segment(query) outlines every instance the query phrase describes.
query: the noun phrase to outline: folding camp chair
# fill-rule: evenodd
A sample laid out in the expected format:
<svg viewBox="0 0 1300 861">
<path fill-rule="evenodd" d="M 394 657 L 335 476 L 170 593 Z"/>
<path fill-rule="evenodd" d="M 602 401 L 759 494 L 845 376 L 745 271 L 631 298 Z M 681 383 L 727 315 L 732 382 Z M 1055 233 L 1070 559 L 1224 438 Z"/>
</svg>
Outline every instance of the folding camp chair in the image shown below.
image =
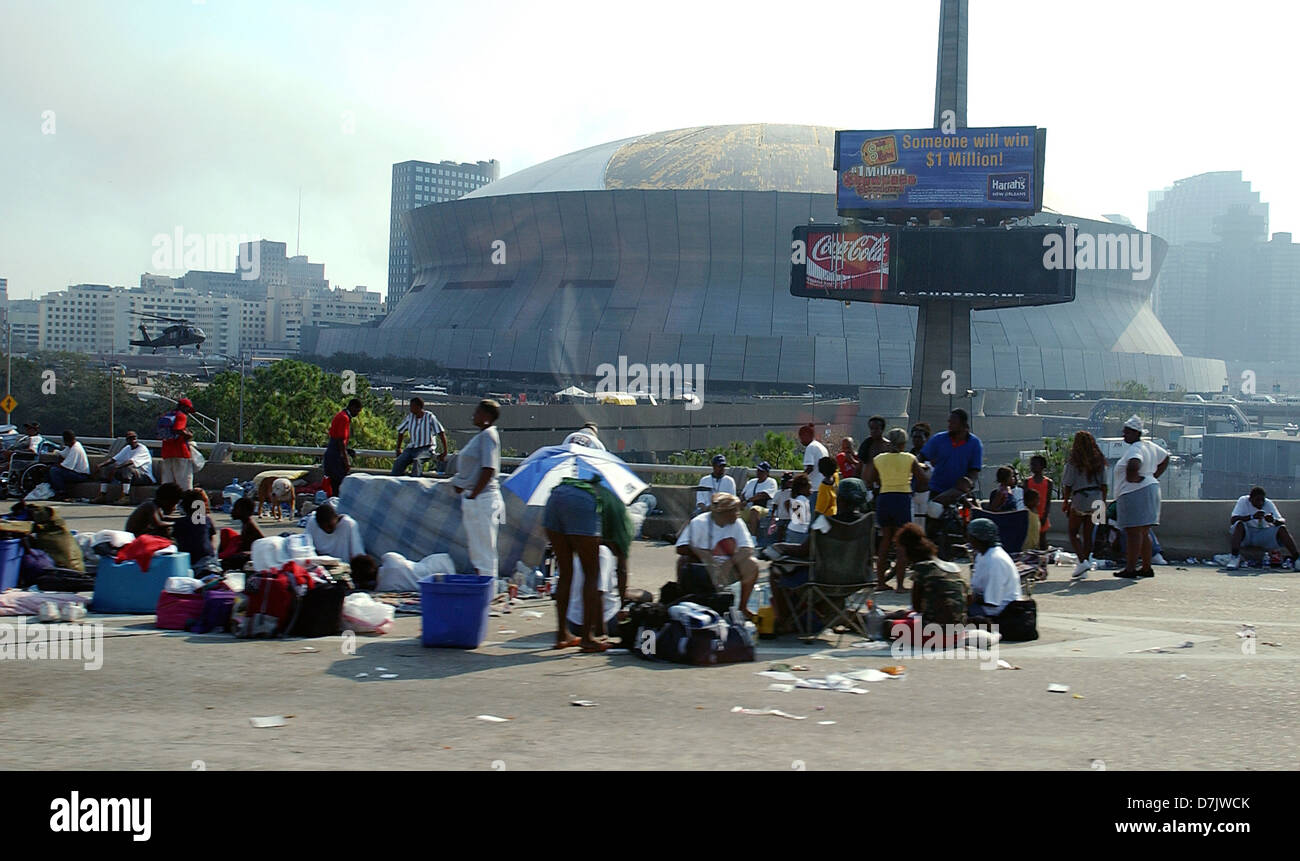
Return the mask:
<svg viewBox="0 0 1300 861">
<path fill-rule="evenodd" d="M 860 611 L 877 580 L 870 566 L 874 527 L 874 513 L 869 513 L 855 521 L 847 523 L 830 519 L 831 527 L 828 532 L 813 530 L 810 536 L 811 547 L 808 559 L 780 558 L 772 563 L 779 571 L 788 572 L 802 568 L 808 572 L 808 580 L 792 588 L 791 601 L 797 633 L 804 640 L 814 639 L 824 628 L 844 625 L 864 638 L 868 636 Z"/>
</svg>

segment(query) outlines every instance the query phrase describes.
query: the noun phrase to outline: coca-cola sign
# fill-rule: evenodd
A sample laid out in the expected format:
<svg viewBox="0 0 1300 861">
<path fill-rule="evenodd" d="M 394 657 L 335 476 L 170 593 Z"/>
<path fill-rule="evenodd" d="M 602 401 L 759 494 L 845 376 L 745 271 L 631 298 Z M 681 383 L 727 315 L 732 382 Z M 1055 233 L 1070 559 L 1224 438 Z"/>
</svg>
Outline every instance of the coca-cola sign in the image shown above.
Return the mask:
<svg viewBox="0 0 1300 861">
<path fill-rule="evenodd" d="M 844 231 L 828 232 L 809 229 L 807 237 L 807 258 L 805 276 L 806 290 L 826 293 L 871 291 L 882 292 L 888 289 L 891 257 L 892 236 L 890 231 Z"/>
</svg>

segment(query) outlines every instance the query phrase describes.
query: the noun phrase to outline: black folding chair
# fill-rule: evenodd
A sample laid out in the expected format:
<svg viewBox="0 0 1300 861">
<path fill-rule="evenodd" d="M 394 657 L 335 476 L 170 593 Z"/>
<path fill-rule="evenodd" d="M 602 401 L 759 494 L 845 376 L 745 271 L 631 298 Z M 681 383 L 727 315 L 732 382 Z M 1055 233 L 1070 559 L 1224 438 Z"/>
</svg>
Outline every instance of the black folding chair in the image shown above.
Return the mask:
<svg viewBox="0 0 1300 861">
<path fill-rule="evenodd" d="M 864 638 L 868 636 L 861 611 L 876 581 L 871 565 L 875 513 L 869 513 L 854 521 L 845 523 L 831 518 L 831 529 L 824 533 L 815 529 L 810 534 L 811 547 L 808 559 L 781 557 L 772 563 L 782 573 L 791 573 L 802 568 L 809 571 L 808 579 L 791 590 L 791 601 L 797 633 L 802 639 L 812 640 L 827 627 L 845 626 Z"/>
</svg>

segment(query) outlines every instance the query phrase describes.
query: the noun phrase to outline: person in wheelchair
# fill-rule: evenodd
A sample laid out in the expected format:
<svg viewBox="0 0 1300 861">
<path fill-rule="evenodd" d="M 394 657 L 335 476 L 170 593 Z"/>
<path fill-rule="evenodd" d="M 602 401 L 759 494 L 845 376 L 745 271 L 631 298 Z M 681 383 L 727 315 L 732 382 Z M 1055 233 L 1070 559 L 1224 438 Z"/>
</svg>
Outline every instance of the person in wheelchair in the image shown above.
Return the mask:
<svg viewBox="0 0 1300 861">
<path fill-rule="evenodd" d="M 986 518 L 977 518 L 968 525 L 968 539 L 976 555 L 971 578 L 972 599 L 968 615 L 973 618 L 985 618 L 992 621 L 1012 602 L 1023 599 L 1020 576 L 1015 563 L 1001 544 L 998 528 L 994 522 Z"/>
</svg>

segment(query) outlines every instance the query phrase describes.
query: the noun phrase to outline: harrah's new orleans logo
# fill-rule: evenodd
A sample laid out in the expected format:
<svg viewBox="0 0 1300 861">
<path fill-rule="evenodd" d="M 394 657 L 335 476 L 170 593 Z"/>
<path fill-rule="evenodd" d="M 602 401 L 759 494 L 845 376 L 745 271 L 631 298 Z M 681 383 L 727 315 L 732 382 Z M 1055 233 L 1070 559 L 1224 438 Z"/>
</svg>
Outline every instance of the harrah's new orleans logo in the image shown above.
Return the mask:
<svg viewBox="0 0 1300 861">
<path fill-rule="evenodd" d="M 808 235 L 809 249 L 806 272 L 806 283 L 808 288 L 832 291 L 884 291 L 888 285 L 890 254 L 890 237 L 888 233 L 875 232 L 853 233 L 814 233 Z"/>
</svg>

